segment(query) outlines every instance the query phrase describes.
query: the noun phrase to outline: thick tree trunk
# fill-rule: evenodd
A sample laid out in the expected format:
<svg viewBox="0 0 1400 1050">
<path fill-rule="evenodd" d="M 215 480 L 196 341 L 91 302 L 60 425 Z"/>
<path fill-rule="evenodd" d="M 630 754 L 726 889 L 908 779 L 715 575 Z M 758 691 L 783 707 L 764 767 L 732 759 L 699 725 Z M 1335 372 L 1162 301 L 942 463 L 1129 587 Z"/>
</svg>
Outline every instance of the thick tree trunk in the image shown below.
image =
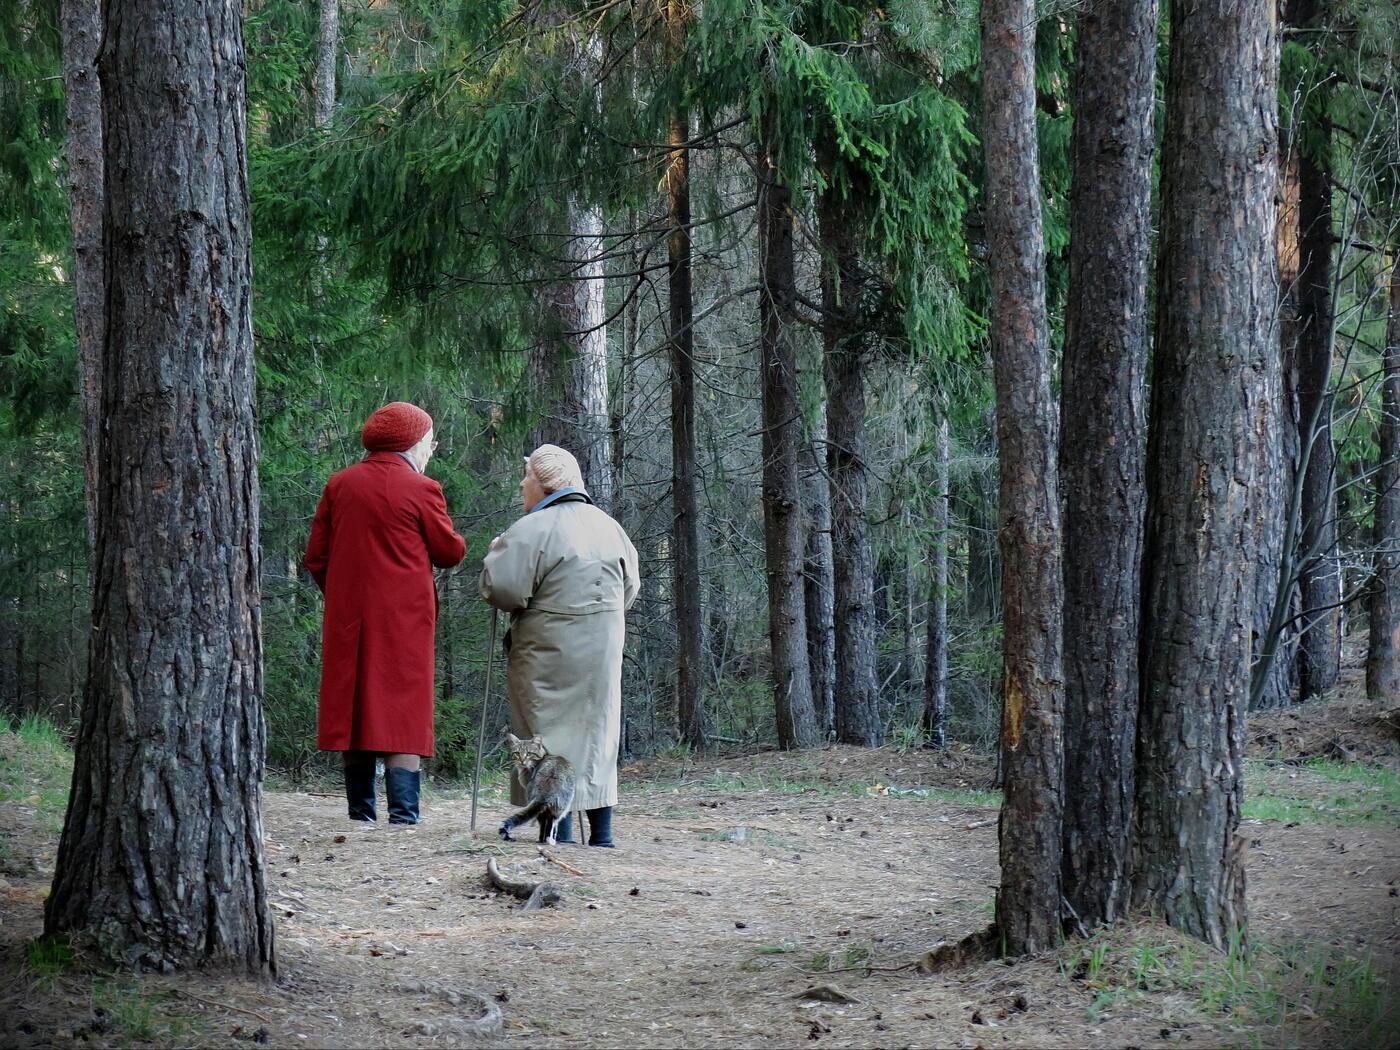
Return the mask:
<svg viewBox="0 0 1400 1050">
<path fill-rule="evenodd" d="M 1000 475 L 999 517 L 1002 559 L 1004 697 L 1001 741 L 1005 759 L 1005 790 L 1000 822 L 1001 885 L 996 921 L 1005 952 L 1013 956 L 1050 949 L 1060 938 L 1061 819 L 1063 806 L 1062 549 L 1058 512 L 1056 406 L 1051 386 L 1052 362 L 1046 316 L 1034 73 L 1035 10 L 1033 0 L 982 0 L 983 139 L 986 169 L 986 218 L 991 299 L 990 338 L 995 377 Z"/>
<path fill-rule="evenodd" d="M 1278 497 L 1260 487 L 1261 443 L 1272 438 L 1278 390 L 1278 356 L 1271 335 L 1276 302 L 1273 196 L 1278 176 L 1276 110 L 1278 43 L 1272 0 L 1172 0 L 1172 34 L 1162 166 L 1162 208 L 1153 403 L 1149 442 L 1149 499 L 1143 593 L 1142 703 L 1139 720 L 1134 900 L 1181 929 L 1221 947 L 1245 925 L 1243 849 L 1238 838 L 1244 728 L 1255 605 L 1254 546 L 1264 502 Z"/>
<path fill-rule="evenodd" d="M 936 537 L 930 551 L 930 573 L 926 623 L 927 639 L 924 674 L 924 701 L 922 727 L 924 746 L 940 750 L 946 747 L 948 643 L 947 607 L 949 523 L 949 436 L 946 416 L 940 414 L 935 435 L 935 455 L 934 504 L 932 528 Z"/>
<path fill-rule="evenodd" d="M 67 112 L 67 156 L 71 226 L 74 250 L 75 323 L 84 442 L 85 490 L 89 555 L 95 551 L 101 409 L 102 344 L 105 321 L 103 273 L 103 151 L 101 90 L 95 62 L 102 25 L 99 0 L 61 0 L 64 80 Z"/>
<path fill-rule="evenodd" d="M 835 637 L 835 729 L 838 742 L 879 747 L 884 738 L 876 673 L 876 618 L 873 559 L 866 517 L 868 482 L 865 423 L 865 349 L 862 336 L 861 298 L 863 281 L 856 244 L 862 217 L 849 197 L 831 185 L 818 198 L 818 217 L 821 246 L 822 329 L 827 431 L 827 470 L 830 488 Z M 831 158 L 835 149 L 827 148 L 822 153 Z"/>
<path fill-rule="evenodd" d="M 691 264 L 689 154 L 686 147 L 689 137 L 689 114 L 682 108 L 673 115 L 669 128 L 670 162 L 667 179 L 669 225 L 668 241 L 670 376 L 672 457 L 672 557 L 677 643 L 677 707 L 680 739 L 695 749 L 705 747 L 710 731 L 704 703 L 702 657 L 703 642 L 696 481 L 695 409 Z M 675 0 L 667 5 L 668 31 L 673 47 L 680 48 L 684 31 L 684 8 Z"/>
<path fill-rule="evenodd" d="M 1143 522 L 1146 425 L 1144 397 L 1148 347 L 1146 312 L 1147 268 L 1151 236 L 1151 187 L 1157 0 L 1124 0 L 1085 7 L 1079 16 L 1071 209 L 1070 278 L 1062 385 L 1061 479 L 1065 495 L 1065 802 L 1062 873 L 1064 894 L 1078 921 L 1087 927 L 1116 921 L 1128 901 L 1127 860 L 1134 792 L 1134 751 L 1139 682 L 1137 655 Z"/>
<path fill-rule="evenodd" d="M 803 489 L 806 523 L 806 541 L 803 572 L 809 668 L 817 725 L 824 740 L 835 734 L 835 643 L 833 566 L 830 491 L 825 468 L 825 420 L 817 426 L 818 432 L 802 451 Z"/>
<path fill-rule="evenodd" d="M 1299 529 L 1299 601 L 1301 605 L 1301 639 L 1298 654 L 1300 698 L 1306 700 L 1330 691 L 1341 673 L 1342 576 L 1337 547 L 1335 480 L 1336 467 L 1331 428 L 1332 400 L 1330 389 L 1333 345 L 1331 176 L 1328 160 L 1330 129 L 1325 126 L 1310 129 L 1299 149 L 1300 274 L 1298 284 L 1299 317 L 1297 351 L 1301 462 L 1305 463 Z M 1326 7 L 1322 0 L 1300 4 L 1300 23 L 1319 28 Z M 1305 112 L 1320 112 L 1323 108 L 1315 101 Z"/>
<path fill-rule="evenodd" d="M 1394 250 L 1389 292 L 1389 313 L 1383 362 L 1382 415 L 1379 431 L 1379 466 L 1376 477 L 1377 493 L 1374 515 L 1375 573 L 1370 595 L 1369 646 L 1366 665 L 1366 695 L 1392 703 L 1400 700 L 1400 246 Z"/>
<path fill-rule="evenodd" d="M 257 438 L 254 418 L 249 211 L 241 6 L 216 0 L 106 0 L 102 65 L 105 173 L 106 321 L 96 578 L 89 669 L 70 800 L 45 919 L 48 933 L 87 931 L 105 954 L 127 964 L 160 967 L 208 965 L 265 975 L 273 968 L 273 927 L 265 893 L 260 796 L 264 741 L 259 595 Z"/>
<path fill-rule="evenodd" d="M 794 253 L 790 193 L 781 181 L 776 140 L 776 119 L 771 110 L 764 114 L 758 184 L 762 415 L 762 478 L 771 655 L 778 743 L 783 748 L 808 747 L 819 742 L 808 667 L 802 565 L 805 544 L 800 499 L 800 455 L 802 424 L 796 366 Z"/>
</svg>

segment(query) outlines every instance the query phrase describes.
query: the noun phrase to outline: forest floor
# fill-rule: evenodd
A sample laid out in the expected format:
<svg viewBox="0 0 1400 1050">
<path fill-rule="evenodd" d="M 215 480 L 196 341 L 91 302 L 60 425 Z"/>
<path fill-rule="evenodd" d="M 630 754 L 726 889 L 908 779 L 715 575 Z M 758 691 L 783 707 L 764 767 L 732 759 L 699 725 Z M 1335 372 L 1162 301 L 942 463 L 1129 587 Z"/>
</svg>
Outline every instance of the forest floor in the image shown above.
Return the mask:
<svg viewBox="0 0 1400 1050">
<path fill-rule="evenodd" d="M 31 723 L 0 738 L 0 1046 L 459 1046 L 477 1006 L 452 1001 L 471 990 L 498 1004 L 505 1024 L 487 1045 L 543 1047 L 800 1046 L 1396 1046 L 1400 1039 L 1400 742 L 1374 706 L 1351 700 L 1252 719 L 1247 808 L 1252 951 L 1215 952 L 1149 922 L 1134 923 L 1014 965 L 990 963 L 926 977 L 913 964 L 930 948 L 988 925 L 997 873 L 996 801 L 985 756 L 836 747 L 804 753 L 661 759 L 625 768 L 615 851 L 561 845 L 550 852 L 582 874 L 546 865 L 565 896 L 562 907 L 531 912 L 485 885 L 485 862 L 533 859 L 536 844 L 497 844 L 493 831 L 508 809 L 497 788 L 487 795 L 476 839 L 467 832 L 470 802 L 462 790 L 429 792 L 418 828 L 352 826 L 338 797 L 274 789 L 265 795 L 270 894 L 278 919 L 278 981 L 264 985 L 210 976 L 111 975 L 60 945 L 38 940 L 71 762 L 53 733 Z"/>
</svg>

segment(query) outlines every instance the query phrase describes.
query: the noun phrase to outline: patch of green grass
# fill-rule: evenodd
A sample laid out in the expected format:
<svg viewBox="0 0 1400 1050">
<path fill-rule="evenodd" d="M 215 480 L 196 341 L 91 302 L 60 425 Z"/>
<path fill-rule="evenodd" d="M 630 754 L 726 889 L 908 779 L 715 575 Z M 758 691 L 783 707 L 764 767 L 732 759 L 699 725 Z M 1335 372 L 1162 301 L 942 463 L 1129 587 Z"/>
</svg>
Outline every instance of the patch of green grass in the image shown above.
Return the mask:
<svg viewBox="0 0 1400 1050">
<path fill-rule="evenodd" d="M 35 807 L 37 826 L 48 833 L 56 834 L 61 831 L 72 773 L 72 757 L 61 734 L 51 722 L 32 714 L 15 723 L 0 721 L 0 802 L 18 802 Z"/>
<path fill-rule="evenodd" d="M 1347 763 L 1318 758 L 1296 766 L 1252 760 L 1246 763 L 1246 792 L 1241 814 L 1246 818 L 1270 821 L 1324 824 L 1343 826 L 1377 823 L 1400 824 L 1400 774 L 1385 768 L 1358 763 Z"/>
<path fill-rule="evenodd" d="M 826 952 L 819 952 L 800 967 L 809 972 L 817 973 L 830 971 L 832 964 L 832 956 Z"/>
<path fill-rule="evenodd" d="M 120 1045 L 139 1043 L 180 1046 L 190 1045 L 198 1041 L 194 1019 L 171 1009 L 170 998 L 167 994 L 143 990 L 137 981 L 125 978 L 99 977 L 93 981 L 92 992 L 93 1016 L 102 1020 Z"/>
<path fill-rule="evenodd" d="M 1106 931 L 1067 949 L 1061 973 L 1093 994 L 1086 1013 L 1095 1024 L 1117 1005 L 1127 1004 L 1138 1017 L 1159 1007 L 1162 1021 L 1231 1025 L 1252 1030 L 1249 1036 L 1261 1045 L 1379 1045 L 1391 1041 L 1400 1027 L 1400 1005 L 1377 973 L 1369 956 L 1354 956 L 1328 944 L 1257 941 L 1246 947 L 1237 940 L 1223 952 L 1161 927 L 1135 927 Z"/>
<path fill-rule="evenodd" d="M 29 974 L 42 981 L 50 980 L 71 968 L 76 960 L 76 954 L 66 937 L 41 936 L 25 944 L 24 968 Z"/>
<path fill-rule="evenodd" d="M 797 946 L 790 942 L 783 942 L 782 944 L 776 945 L 765 944 L 757 946 L 754 950 L 756 955 L 770 955 L 789 954 L 797 951 Z"/>
</svg>

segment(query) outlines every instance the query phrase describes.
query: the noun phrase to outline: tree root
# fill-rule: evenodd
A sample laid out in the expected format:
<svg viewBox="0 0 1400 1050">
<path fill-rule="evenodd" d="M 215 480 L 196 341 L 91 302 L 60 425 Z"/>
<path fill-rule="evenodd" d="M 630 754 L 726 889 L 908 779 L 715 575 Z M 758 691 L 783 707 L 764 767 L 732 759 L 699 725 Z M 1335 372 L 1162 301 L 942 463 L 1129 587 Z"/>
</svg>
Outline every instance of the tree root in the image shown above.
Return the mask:
<svg viewBox="0 0 1400 1050">
<path fill-rule="evenodd" d="M 455 1017 L 447 1023 L 452 1035 L 479 1038 L 498 1036 L 504 1027 L 501 1009 L 492 998 L 469 989 L 456 989 L 445 986 L 414 981 L 398 984 L 397 990 L 407 993 L 433 996 L 454 1007 L 473 1004 L 478 1008 L 480 1016 L 470 1019 Z"/>
<path fill-rule="evenodd" d="M 531 911 L 562 904 L 563 896 L 559 888 L 554 884 L 544 880 L 534 880 L 521 877 L 514 872 L 503 873 L 497 863 L 496 858 L 492 857 L 487 862 L 487 877 L 491 884 L 501 891 L 525 900 L 524 910 Z M 546 857 L 539 857 L 512 867 L 520 868 L 546 863 Z"/>
<path fill-rule="evenodd" d="M 917 962 L 917 972 L 927 975 L 946 972 L 989 961 L 1000 957 L 1000 936 L 997 926 L 993 924 L 987 928 L 968 935 L 958 942 L 942 944 L 925 953 Z"/>
</svg>

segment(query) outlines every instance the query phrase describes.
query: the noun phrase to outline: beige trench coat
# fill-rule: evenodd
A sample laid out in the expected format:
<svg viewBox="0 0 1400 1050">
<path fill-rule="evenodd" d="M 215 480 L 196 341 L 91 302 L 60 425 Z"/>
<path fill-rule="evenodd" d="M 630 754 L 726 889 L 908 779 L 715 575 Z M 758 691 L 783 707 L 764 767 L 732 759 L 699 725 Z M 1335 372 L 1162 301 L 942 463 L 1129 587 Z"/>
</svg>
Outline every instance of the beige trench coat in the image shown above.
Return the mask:
<svg viewBox="0 0 1400 1050">
<path fill-rule="evenodd" d="M 519 736 L 541 735 L 549 752 L 567 757 L 578 771 L 575 810 L 612 806 L 617 801 L 617 763 L 621 723 L 621 679 L 626 613 L 637 595 L 639 582 L 637 552 L 622 527 L 608 515 L 577 496 L 567 496 L 520 519 L 493 542 L 484 559 L 479 591 L 490 604 L 509 614 L 507 684 L 513 732 Z M 512 778 L 511 800 L 514 805 L 526 804 L 523 787 Z"/>
</svg>

